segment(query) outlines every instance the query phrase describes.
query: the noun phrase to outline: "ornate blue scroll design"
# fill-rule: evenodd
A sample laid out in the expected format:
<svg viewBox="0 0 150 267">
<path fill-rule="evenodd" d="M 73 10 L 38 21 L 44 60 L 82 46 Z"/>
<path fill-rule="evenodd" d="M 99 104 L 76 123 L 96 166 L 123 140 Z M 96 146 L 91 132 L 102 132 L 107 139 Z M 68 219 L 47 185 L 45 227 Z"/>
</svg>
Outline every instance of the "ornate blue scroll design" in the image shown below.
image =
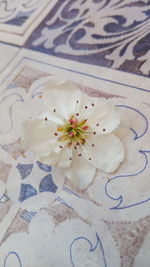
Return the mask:
<svg viewBox="0 0 150 267">
<path fill-rule="evenodd" d="M 141 170 L 133 174 L 125 174 L 116 176 L 112 178 L 108 181 L 106 182 L 105 187 L 105 192 L 108 198 L 112 199 L 110 200 L 118 201 L 118 204 L 116 206 L 109 208 L 112 209 L 119 209 L 117 210 L 125 209 L 140 205 L 145 203 L 149 201 L 150 201 L 150 197 L 142 201 L 137 202 L 129 204 L 129 205 L 124 206 L 122 205 L 123 201 L 123 196 L 121 195 L 117 197 L 113 197 L 108 191 L 108 187 L 109 183 L 115 180 L 120 179 L 124 179 L 130 177 L 134 177 L 144 172 L 146 169 L 149 161 L 148 160 L 147 153 L 150 153 L 150 150 L 139 150 L 139 154 L 140 152 L 144 157 L 145 161 L 144 166 Z"/>
<path fill-rule="evenodd" d="M 19 256 L 16 252 L 12 251 L 8 253 L 4 260 L 4 264 L 3 267 L 7 267 L 7 260 L 10 255 L 13 255 L 17 258 L 19 265 L 17 266 L 22 267 L 23 267 L 22 263 Z"/>
<path fill-rule="evenodd" d="M 142 133 L 143 134 L 138 135 L 136 131 L 132 128 L 130 128 L 131 130 L 134 134 L 134 140 L 140 139 L 141 138 L 147 133 L 149 125 L 148 127 L 148 120 L 144 114 L 140 111 L 139 110 L 127 105 L 114 105 L 117 107 L 122 108 L 126 108 L 133 111 L 137 113 L 144 119 L 145 123 L 145 127 Z"/>
<path fill-rule="evenodd" d="M 81 240 L 83 240 L 89 244 L 89 253 L 90 253 L 96 250 L 96 249 L 100 249 L 99 250 L 102 255 L 103 265 L 104 267 L 108 267 L 106 260 L 104 249 L 102 243 L 98 234 L 96 232 L 96 243 L 94 246 L 92 243 L 89 239 L 83 236 L 78 237 L 73 240 L 70 246 L 70 259 L 72 266 L 72 267 L 76 267 L 76 266 L 73 259 L 73 249 L 74 243 L 79 242 Z"/>
</svg>

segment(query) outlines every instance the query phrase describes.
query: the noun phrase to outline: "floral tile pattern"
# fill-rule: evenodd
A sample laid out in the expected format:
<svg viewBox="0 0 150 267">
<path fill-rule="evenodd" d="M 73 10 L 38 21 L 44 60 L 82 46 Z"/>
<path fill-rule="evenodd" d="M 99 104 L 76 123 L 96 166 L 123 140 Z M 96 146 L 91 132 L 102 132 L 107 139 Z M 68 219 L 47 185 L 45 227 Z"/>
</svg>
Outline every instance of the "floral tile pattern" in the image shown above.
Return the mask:
<svg viewBox="0 0 150 267">
<path fill-rule="evenodd" d="M 76 63 L 67 68 L 68 61 L 61 60 L 57 63 L 53 57 L 48 58 L 38 53 L 22 50 L 16 58 L 10 74 L 6 76 L 1 86 L 0 103 L 1 111 L 8 120 L 2 120 L 0 126 L 0 167 L 2 191 L 0 197 L 0 234 L 2 257 L 0 257 L 0 265 L 13 267 L 20 266 L 46 266 L 50 263 L 53 267 L 62 266 L 70 267 L 82 266 L 139 267 L 143 264 L 148 267 L 149 257 L 149 213 L 150 200 L 149 196 L 150 148 L 146 146 L 149 139 L 149 106 L 147 102 L 150 92 L 146 84 L 142 87 L 138 87 L 139 82 L 146 79 L 137 77 L 136 81 L 132 80 L 128 83 L 123 83 L 131 75 L 120 77 L 122 84 L 118 79 L 118 72 L 114 71 L 112 75 L 113 79 L 105 79 L 104 76 L 99 76 L 100 67 L 95 67 L 93 77 L 91 77 L 92 71 L 88 74 L 89 66 L 80 64 L 80 73 L 76 69 Z M 61 75 L 74 81 L 83 90 L 90 95 L 97 97 L 105 97 L 130 118 L 131 128 L 130 132 L 123 142 L 126 149 L 126 159 L 119 170 L 113 176 L 98 172 L 94 181 L 86 191 L 74 191 L 69 182 L 59 170 L 35 161 L 31 153 L 23 151 L 20 144 L 21 124 L 24 119 L 36 116 L 43 111 L 42 98 L 42 87 L 49 76 L 54 74 Z M 34 248 L 29 252 L 29 245 Z M 138 101 L 134 101 L 135 94 Z M 38 241 L 40 232 L 40 242 Z"/>
<path fill-rule="evenodd" d="M 75 1 L 71 0 L 58 0 L 54 7 L 46 17 L 32 34 L 26 44 L 26 47 L 49 54 L 90 64 L 114 68 L 124 71 L 142 75 L 150 75 L 149 60 L 150 62 L 150 50 L 149 39 L 150 34 L 149 30 L 150 20 L 150 5 L 149 1 L 132 1 L 126 0 L 120 1 L 102 0 L 98 1 L 94 0 L 79 0 Z"/>
</svg>

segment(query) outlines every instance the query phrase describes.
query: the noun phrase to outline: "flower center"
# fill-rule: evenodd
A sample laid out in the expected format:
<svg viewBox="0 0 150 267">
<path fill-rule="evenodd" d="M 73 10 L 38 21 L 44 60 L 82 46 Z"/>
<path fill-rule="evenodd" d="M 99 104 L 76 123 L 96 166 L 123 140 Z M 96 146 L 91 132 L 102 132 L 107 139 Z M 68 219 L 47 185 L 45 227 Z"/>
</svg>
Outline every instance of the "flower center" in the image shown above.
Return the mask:
<svg viewBox="0 0 150 267">
<path fill-rule="evenodd" d="M 59 140 L 61 141 L 65 141 L 68 140 L 68 145 L 70 146 L 74 145 L 75 146 L 79 144 L 83 144 L 82 145 L 85 143 L 87 136 L 86 134 L 89 127 L 87 124 L 87 120 L 85 120 L 80 121 L 74 116 L 75 115 L 71 116 L 69 120 L 63 125 L 58 127 L 58 131 L 63 133 Z"/>
</svg>

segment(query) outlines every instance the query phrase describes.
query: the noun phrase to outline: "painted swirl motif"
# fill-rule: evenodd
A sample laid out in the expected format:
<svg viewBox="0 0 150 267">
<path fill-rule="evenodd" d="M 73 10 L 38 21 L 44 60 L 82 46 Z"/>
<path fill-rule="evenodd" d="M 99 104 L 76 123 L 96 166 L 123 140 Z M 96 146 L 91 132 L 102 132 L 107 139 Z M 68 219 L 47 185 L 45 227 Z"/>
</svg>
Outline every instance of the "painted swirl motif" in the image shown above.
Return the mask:
<svg viewBox="0 0 150 267">
<path fill-rule="evenodd" d="M 40 2 L 36 0 L 30 0 L 32 1 L 26 0 L 7 0 L 5 0 L 0 1 L 0 23 L 8 23 L 14 25 L 20 25 L 28 18 L 29 14 L 33 11 L 39 6 Z"/>
<path fill-rule="evenodd" d="M 150 54 L 150 35 L 149 31 L 150 23 L 150 1 L 146 1 L 114 0 L 113 1 L 109 0 L 67 0 L 63 1 L 59 0 L 49 14 L 37 29 L 31 36 L 26 45 L 27 47 L 47 53 L 92 64 L 105 66 L 139 74 L 149 75 L 150 67 L 149 68 Z"/>
</svg>

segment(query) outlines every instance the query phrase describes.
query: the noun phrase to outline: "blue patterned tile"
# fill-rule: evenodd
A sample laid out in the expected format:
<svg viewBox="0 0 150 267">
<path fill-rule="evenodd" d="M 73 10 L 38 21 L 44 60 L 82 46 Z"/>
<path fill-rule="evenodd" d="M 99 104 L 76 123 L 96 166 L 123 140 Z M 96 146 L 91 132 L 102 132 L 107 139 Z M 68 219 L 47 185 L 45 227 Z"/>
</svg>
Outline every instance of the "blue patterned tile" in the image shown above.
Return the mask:
<svg viewBox="0 0 150 267">
<path fill-rule="evenodd" d="M 57 191 L 57 187 L 54 183 L 52 179 L 52 177 L 50 173 L 49 175 L 45 176 L 41 182 L 39 186 L 39 191 L 42 192 L 51 192 L 55 193 Z"/>
</svg>

